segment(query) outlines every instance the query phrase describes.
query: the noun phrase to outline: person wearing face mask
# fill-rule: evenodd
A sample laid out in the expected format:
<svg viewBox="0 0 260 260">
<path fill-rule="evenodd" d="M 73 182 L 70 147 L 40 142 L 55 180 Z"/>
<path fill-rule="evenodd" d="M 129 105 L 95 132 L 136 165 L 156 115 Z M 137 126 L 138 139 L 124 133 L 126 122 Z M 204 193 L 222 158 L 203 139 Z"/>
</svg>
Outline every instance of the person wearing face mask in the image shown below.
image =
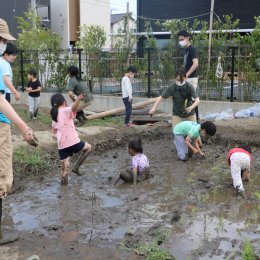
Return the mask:
<svg viewBox="0 0 260 260">
<path fill-rule="evenodd" d="M 14 86 L 12 80 L 13 82 L 13 74 L 11 66 L 11 64 L 15 61 L 17 53 L 17 49 L 15 45 L 11 43 L 7 43 L 7 45 L 6 49 L 3 54 L 0 58 L 0 84 L 4 89 L 5 87 L 5 96 L 8 102 L 10 103 L 11 99 L 11 91 L 14 95 L 16 100 L 18 101 L 21 97 L 21 96 Z"/>
<path fill-rule="evenodd" d="M 196 93 L 194 87 L 190 83 L 186 81 L 185 72 L 183 69 L 177 69 L 175 76 L 175 83 L 168 87 L 156 100 L 149 112 L 151 116 L 155 113 L 157 107 L 162 100 L 172 97 L 173 102 L 172 119 L 172 129 L 179 123 L 183 121 L 192 121 L 196 122 L 195 109 L 198 105 L 200 101 Z"/>
<path fill-rule="evenodd" d="M 37 145 L 36 140 L 32 131 L 21 118 L 20 118 L 12 107 L 5 98 L 4 94 L 6 90 L 4 86 L 0 85 L 0 148 L 0 161 L 1 165 L 0 170 L 0 245 L 6 244 L 12 242 L 13 242 L 19 238 L 19 236 L 16 232 L 4 229 L 2 229 L 2 219 L 3 199 L 7 196 L 11 189 L 13 180 L 12 153 L 13 154 L 12 142 L 10 126 L 11 122 L 12 122 L 18 127 L 22 134 L 25 140 L 30 144 L 35 146 Z M 0 19 L 0 52 L 1 56 L 6 50 L 7 40 L 15 40 L 15 38 L 10 35 L 7 23 L 4 20 Z"/>
<path fill-rule="evenodd" d="M 178 38 L 179 44 L 181 48 L 185 48 L 184 53 L 184 67 L 186 75 L 186 80 L 190 83 L 192 84 L 195 89 L 195 91 L 197 91 L 198 81 L 197 69 L 199 64 L 198 59 L 197 51 L 195 47 L 190 43 L 191 38 L 190 34 L 186 31 L 185 30 L 181 30 L 178 34 Z M 195 108 L 197 122 L 199 122 L 199 116 L 198 107 Z"/>
<path fill-rule="evenodd" d="M 134 125 L 130 122 L 130 119 L 132 111 L 132 88 L 131 79 L 132 77 L 133 79 L 137 72 L 137 69 L 133 66 L 129 66 L 126 71 L 125 75 L 122 79 L 121 85 L 122 89 L 122 94 L 123 102 L 125 106 L 125 118 L 124 123 L 126 126 L 130 126 Z"/>
</svg>

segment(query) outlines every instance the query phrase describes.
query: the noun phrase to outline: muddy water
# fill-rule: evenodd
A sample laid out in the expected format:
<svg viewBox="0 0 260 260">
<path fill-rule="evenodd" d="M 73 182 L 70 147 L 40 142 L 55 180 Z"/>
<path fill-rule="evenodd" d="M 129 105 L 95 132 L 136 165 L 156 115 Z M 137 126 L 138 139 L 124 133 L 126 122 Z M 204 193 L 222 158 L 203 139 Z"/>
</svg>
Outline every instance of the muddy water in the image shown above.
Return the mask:
<svg viewBox="0 0 260 260">
<path fill-rule="evenodd" d="M 135 247 L 146 242 L 151 243 L 160 237 L 161 246 L 166 249 L 177 259 L 240 259 L 244 241 L 249 239 L 259 257 L 260 251 L 260 202 L 256 195 L 257 190 L 260 194 L 260 165 L 256 159 L 251 181 L 245 185 L 250 200 L 244 201 L 237 197 L 231 185 L 231 180 L 226 161 L 226 147 L 213 144 L 205 146 L 207 160 L 196 157 L 185 163 L 178 161 L 174 152 L 171 140 L 163 139 L 161 140 L 144 140 L 144 150 L 150 160 L 153 178 L 135 187 L 131 184 L 120 183 L 115 187 L 111 185 L 111 178 L 118 172 L 128 167 L 130 160 L 126 149 L 121 148 L 106 152 L 101 156 L 93 156 L 88 159 L 82 169 L 83 176 L 70 175 L 68 187 L 60 187 L 58 173 L 53 173 L 42 181 L 33 180 L 28 183 L 26 190 L 9 197 L 5 205 L 4 223 L 8 226 L 14 226 L 24 234 L 35 233 L 40 241 L 44 238 L 55 243 L 73 243 L 74 250 L 80 250 L 81 245 L 92 245 L 105 249 L 115 249 L 125 247 Z M 58 249 L 50 251 L 41 251 L 42 259 L 85 259 L 79 256 L 67 258 Z M 62 254 L 61 258 L 55 257 Z"/>
</svg>

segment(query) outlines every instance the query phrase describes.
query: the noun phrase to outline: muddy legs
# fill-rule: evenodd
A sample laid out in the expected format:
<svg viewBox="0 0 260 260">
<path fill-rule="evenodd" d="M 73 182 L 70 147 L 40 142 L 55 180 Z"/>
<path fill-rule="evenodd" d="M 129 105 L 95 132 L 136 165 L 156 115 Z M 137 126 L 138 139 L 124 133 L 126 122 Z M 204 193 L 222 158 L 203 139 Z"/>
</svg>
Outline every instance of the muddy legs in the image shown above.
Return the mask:
<svg viewBox="0 0 260 260">
<path fill-rule="evenodd" d="M 61 161 L 62 164 L 61 169 L 61 185 L 68 185 L 68 174 L 69 162 L 69 158 L 66 159 Z"/>
<path fill-rule="evenodd" d="M 83 151 L 78 160 L 75 164 L 72 170 L 72 172 L 76 173 L 77 175 L 81 175 L 80 171 L 79 170 L 80 167 L 89 155 L 90 153 L 90 149 L 86 150 L 83 150 Z"/>
</svg>

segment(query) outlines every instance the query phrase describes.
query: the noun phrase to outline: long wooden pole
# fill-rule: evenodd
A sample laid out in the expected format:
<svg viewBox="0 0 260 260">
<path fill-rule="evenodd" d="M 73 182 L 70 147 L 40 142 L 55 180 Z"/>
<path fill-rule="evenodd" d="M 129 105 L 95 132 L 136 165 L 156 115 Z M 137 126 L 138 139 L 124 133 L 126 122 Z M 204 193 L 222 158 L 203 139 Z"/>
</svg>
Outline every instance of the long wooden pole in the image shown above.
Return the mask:
<svg viewBox="0 0 260 260">
<path fill-rule="evenodd" d="M 113 109 L 103 112 L 88 116 L 87 117 L 88 120 L 95 119 L 97 119 L 105 117 L 114 115 L 125 111 L 125 107 L 121 107 Z M 152 104 L 156 101 L 156 98 L 152 98 L 147 100 L 133 104 L 132 108 L 135 109 L 137 109 L 147 105 Z"/>
</svg>

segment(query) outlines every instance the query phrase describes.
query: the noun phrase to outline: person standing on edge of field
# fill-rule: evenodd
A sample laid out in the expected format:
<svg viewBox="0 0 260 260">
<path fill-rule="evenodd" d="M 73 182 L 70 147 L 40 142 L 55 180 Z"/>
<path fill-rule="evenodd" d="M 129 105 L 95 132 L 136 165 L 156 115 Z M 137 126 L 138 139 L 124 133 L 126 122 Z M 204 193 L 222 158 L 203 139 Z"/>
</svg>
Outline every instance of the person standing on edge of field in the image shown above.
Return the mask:
<svg viewBox="0 0 260 260">
<path fill-rule="evenodd" d="M 125 106 L 125 117 L 124 122 L 125 126 L 133 126 L 133 125 L 130 121 L 132 110 L 132 86 L 131 81 L 130 79 L 134 78 L 137 73 L 137 69 L 133 66 L 129 66 L 127 69 L 125 74 L 121 82 L 122 92 L 122 96 L 123 102 Z"/>
<path fill-rule="evenodd" d="M 19 238 L 19 234 L 13 231 L 7 231 L 2 229 L 2 220 L 3 200 L 7 195 L 10 191 L 12 186 L 13 180 L 13 172 L 12 157 L 13 153 L 11 133 L 10 126 L 11 121 L 18 127 L 22 134 L 24 139 L 30 144 L 36 146 L 37 144 L 32 131 L 18 115 L 12 107 L 5 98 L 5 92 L 6 88 L 0 85 L 0 148 L 1 146 L 0 153 L 0 245 L 6 244 L 12 242 L 13 242 Z M 7 45 L 7 41 L 15 40 L 16 39 L 9 34 L 9 29 L 7 23 L 2 19 L 0 19 L 0 56 L 5 52 Z"/>
<path fill-rule="evenodd" d="M 197 69 L 199 64 L 198 59 L 197 51 L 195 47 L 190 43 L 191 38 L 190 34 L 186 31 L 182 30 L 178 32 L 178 38 L 179 44 L 181 48 L 185 48 L 184 59 L 184 67 L 186 75 L 186 81 L 192 84 L 196 92 L 197 92 L 198 82 Z M 199 115 L 198 107 L 196 107 L 195 110 L 197 122 L 199 123 L 200 120 Z"/>
</svg>

